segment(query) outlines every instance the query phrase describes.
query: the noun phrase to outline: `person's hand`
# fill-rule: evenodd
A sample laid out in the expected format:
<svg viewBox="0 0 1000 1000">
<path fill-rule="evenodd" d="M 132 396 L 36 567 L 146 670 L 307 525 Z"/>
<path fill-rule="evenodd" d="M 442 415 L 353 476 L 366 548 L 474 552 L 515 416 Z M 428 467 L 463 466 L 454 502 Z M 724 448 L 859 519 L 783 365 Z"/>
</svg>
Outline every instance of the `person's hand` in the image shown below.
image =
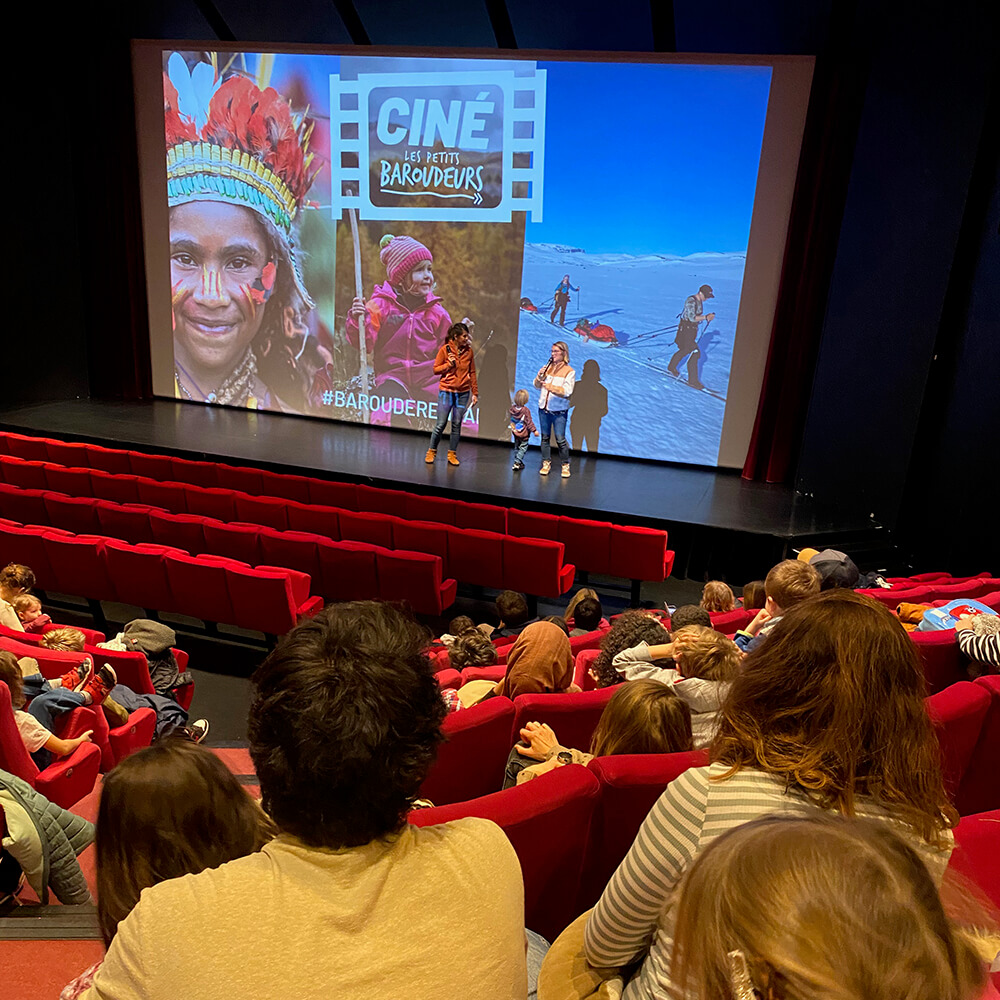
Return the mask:
<svg viewBox="0 0 1000 1000">
<path fill-rule="evenodd" d="M 475 407 L 477 403 L 479 398 L 477 394 L 473 394 L 471 397 L 469 407 Z"/>
<path fill-rule="evenodd" d="M 974 626 L 974 616 L 964 615 L 958 619 L 955 626 L 955 631 L 973 630 Z"/>
<path fill-rule="evenodd" d="M 746 631 L 752 635 L 756 635 L 759 630 L 770 620 L 772 616 L 766 609 L 762 608 L 758 612 L 754 618 L 746 628 Z"/>
<path fill-rule="evenodd" d="M 92 742 L 92 736 L 93 730 L 87 730 L 79 736 L 68 742 L 74 744 L 74 748 L 84 743 L 88 743 Z"/>
<path fill-rule="evenodd" d="M 556 735 L 550 726 L 536 722 L 529 722 L 519 731 L 522 743 L 517 746 L 518 752 L 525 756 L 531 757 L 539 760 L 545 760 L 551 752 L 559 745 Z"/>
<path fill-rule="evenodd" d="M 705 316 L 705 322 L 709 322 L 713 321 L 716 315 L 713 311 Z"/>
<path fill-rule="evenodd" d="M 349 310 L 349 314 L 357 320 L 366 313 L 364 300 L 360 297 L 355 297 Z"/>
<path fill-rule="evenodd" d="M 533 432 L 535 437 L 540 437 L 540 432 L 537 430 L 536 430 Z"/>
</svg>

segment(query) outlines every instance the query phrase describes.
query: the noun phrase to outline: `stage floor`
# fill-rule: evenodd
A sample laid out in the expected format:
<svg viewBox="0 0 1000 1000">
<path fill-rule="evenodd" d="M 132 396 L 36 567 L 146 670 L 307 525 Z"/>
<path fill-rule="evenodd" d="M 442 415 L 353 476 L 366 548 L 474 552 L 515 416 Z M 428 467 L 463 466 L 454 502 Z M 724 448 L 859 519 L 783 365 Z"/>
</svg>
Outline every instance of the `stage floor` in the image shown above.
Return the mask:
<svg viewBox="0 0 1000 1000">
<path fill-rule="evenodd" d="M 435 466 L 425 465 L 426 435 L 254 411 L 205 407 L 167 400 L 128 402 L 79 399 L 0 409 L 0 427 L 21 432 L 245 464 L 407 489 L 427 494 L 450 494 L 466 499 L 676 529 L 679 525 L 768 537 L 790 546 L 817 538 L 856 537 L 879 529 L 867 516 L 840 506 L 824 505 L 785 486 L 744 481 L 737 471 L 689 467 L 584 454 L 572 456 L 573 477 L 565 480 L 558 475 L 558 463 L 548 477 L 539 476 L 540 455 L 537 446 L 530 447 L 524 472 L 511 472 L 512 448 L 497 442 L 462 439 L 459 469 L 446 465 L 446 441 L 442 443 Z"/>
</svg>

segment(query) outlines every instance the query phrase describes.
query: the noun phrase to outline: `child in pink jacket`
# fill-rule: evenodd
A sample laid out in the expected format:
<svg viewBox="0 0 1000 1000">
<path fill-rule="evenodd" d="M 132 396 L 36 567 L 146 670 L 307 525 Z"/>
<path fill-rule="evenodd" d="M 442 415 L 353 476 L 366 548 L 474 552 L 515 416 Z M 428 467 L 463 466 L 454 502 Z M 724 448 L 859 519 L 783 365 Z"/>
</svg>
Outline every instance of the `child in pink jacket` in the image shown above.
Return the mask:
<svg viewBox="0 0 1000 1000">
<path fill-rule="evenodd" d="M 382 286 L 376 285 L 367 304 L 362 298 L 354 298 L 346 323 L 347 340 L 354 346 L 358 346 L 358 316 L 365 315 L 366 341 L 374 374 L 372 389 L 380 396 L 429 401 L 437 401 L 439 377 L 433 371 L 434 359 L 439 347 L 444 343 L 451 320 L 439 297 L 434 294 L 433 255 L 428 248 L 412 237 L 385 235 L 380 242 L 380 259 L 385 267 L 388 280 Z M 371 423 L 389 423 L 390 415 L 384 406 L 371 414 Z"/>
</svg>

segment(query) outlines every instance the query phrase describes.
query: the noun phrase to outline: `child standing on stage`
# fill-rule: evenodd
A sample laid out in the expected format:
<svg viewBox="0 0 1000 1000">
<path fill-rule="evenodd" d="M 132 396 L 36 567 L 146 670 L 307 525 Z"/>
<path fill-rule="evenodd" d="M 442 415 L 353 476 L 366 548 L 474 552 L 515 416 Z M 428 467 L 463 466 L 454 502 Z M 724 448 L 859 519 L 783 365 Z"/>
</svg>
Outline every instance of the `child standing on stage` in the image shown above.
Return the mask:
<svg viewBox="0 0 1000 1000">
<path fill-rule="evenodd" d="M 373 370 L 373 387 L 384 397 L 433 401 L 436 397 L 435 357 L 451 324 L 450 316 L 434 293 L 433 256 L 428 248 L 413 237 L 385 235 L 380 242 L 380 259 L 386 269 L 387 281 L 381 286 L 376 285 L 367 303 L 361 298 L 354 298 L 346 323 L 346 337 L 353 347 L 358 345 L 358 317 L 365 315 L 365 332 Z M 387 424 L 391 422 L 391 404 L 387 409 L 384 405 L 371 415 L 370 423 Z"/>
<path fill-rule="evenodd" d="M 514 402 L 509 411 L 509 428 L 513 437 L 514 449 L 514 459 L 511 471 L 521 471 L 524 467 L 523 459 L 529 445 L 530 435 L 540 436 L 534 424 L 528 405 L 529 395 L 525 389 L 519 389 L 514 396 Z"/>
<path fill-rule="evenodd" d="M 447 460 L 449 465 L 456 466 L 460 464 L 457 453 L 463 419 L 467 408 L 475 405 L 478 399 L 478 386 L 469 328 L 466 323 L 462 322 L 449 327 L 446 342 L 438 351 L 433 364 L 433 373 L 440 376 L 438 396 L 438 421 L 431 435 L 430 446 L 424 459 L 429 465 L 435 461 L 437 448 L 450 417 L 451 427 Z"/>
</svg>

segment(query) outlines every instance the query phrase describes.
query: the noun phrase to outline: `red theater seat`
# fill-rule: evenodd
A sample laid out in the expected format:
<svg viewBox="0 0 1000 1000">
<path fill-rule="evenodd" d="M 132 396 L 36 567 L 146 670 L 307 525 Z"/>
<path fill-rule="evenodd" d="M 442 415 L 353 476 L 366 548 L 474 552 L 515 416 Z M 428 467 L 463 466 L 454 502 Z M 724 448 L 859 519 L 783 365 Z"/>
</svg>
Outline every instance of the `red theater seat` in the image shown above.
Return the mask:
<svg viewBox="0 0 1000 1000">
<path fill-rule="evenodd" d="M 23 489 L 35 489 L 44 490 L 49 489 L 47 475 L 47 469 L 49 465 L 46 461 L 14 461 L 8 460 L 3 463 L 4 477 L 5 482 L 13 486 L 17 486 Z"/>
<path fill-rule="evenodd" d="M 130 714 L 126 723 L 109 729 L 108 738 L 110 749 L 116 764 L 135 751 L 151 744 L 155 730 L 157 715 L 151 708 L 140 708 Z"/>
<path fill-rule="evenodd" d="M 349 512 L 336 507 L 319 505 L 306 505 L 293 502 L 288 502 L 287 510 L 288 527 L 292 530 L 316 534 L 332 540 L 338 540 L 342 538 L 339 520 L 340 514 Z"/>
<path fill-rule="evenodd" d="M 446 668 L 436 671 L 435 677 L 441 689 L 456 689 L 462 686 L 462 678 L 460 673 L 456 670 L 452 668 Z"/>
<path fill-rule="evenodd" d="M 3 563 L 14 562 L 30 566 L 35 574 L 38 586 L 44 589 L 54 589 L 55 576 L 49 564 L 44 541 L 44 535 L 49 529 L 32 526 L 8 525 L 0 525 L 0 552 Z"/>
<path fill-rule="evenodd" d="M 610 547 L 610 572 L 616 576 L 647 581 L 661 581 L 665 579 L 672 565 L 672 554 L 667 551 L 667 533 L 661 530 L 629 526 L 613 526 Z"/>
<path fill-rule="evenodd" d="M 564 548 L 562 543 L 542 539 L 502 536 L 503 546 L 504 587 L 540 596 L 557 597 L 567 592 L 572 585 L 575 573 L 575 566 L 564 562 Z M 456 573 L 458 579 L 464 578 Z"/>
<path fill-rule="evenodd" d="M 186 504 L 188 512 L 225 521 L 235 520 L 235 503 L 233 490 L 210 487 L 191 487 L 186 492 Z"/>
<path fill-rule="evenodd" d="M 956 871 L 979 887 L 992 902 L 994 906 L 1000 907 L 1000 852 L 996 849 L 1000 840 L 1000 808 L 973 815 L 964 816 L 954 831 L 955 839 L 955 848 L 949 861 L 949 870 Z"/>
<path fill-rule="evenodd" d="M 508 586 L 504 568 L 504 545 L 506 537 L 496 533 L 450 527 L 448 531 L 449 553 L 447 567 L 448 575 L 460 581 L 503 590 Z"/>
<path fill-rule="evenodd" d="M 232 602 L 229 594 L 227 568 L 241 565 L 235 561 L 211 556 L 192 556 L 167 553 L 164 557 L 164 565 L 171 592 L 176 595 L 177 610 L 208 622 L 235 624 L 235 616 Z"/>
<path fill-rule="evenodd" d="M 570 764 L 543 775 L 523 785 L 467 802 L 411 812 L 408 820 L 415 825 L 427 826 L 468 816 L 476 816 L 492 820 L 503 829 L 518 856 L 523 873 L 525 894 L 525 926 L 552 940 L 578 915 L 576 904 L 592 818 L 600 795 L 600 785 L 588 768 Z"/>
<path fill-rule="evenodd" d="M 565 560 L 585 569 L 589 572 L 605 574 L 611 573 L 611 548 L 612 523 L 606 522 L 565 517 L 560 517 L 558 526 L 559 540 L 565 545 Z"/>
<path fill-rule="evenodd" d="M 886 590 L 881 588 L 860 590 L 856 592 L 870 597 L 894 611 L 900 603 L 929 603 L 933 592 L 928 586 L 922 585 L 918 587 Z"/>
<path fill-rule="evenodd" d="M 87 445 L 75 442 L 66 442 L 50 439 L 46 439 L 45 444 L 46 455 L 49 462 L 68 467 L 85 467 L 89 465 L 88 457 L 86 453 Z"/>
<path fill-rule="evenodd" d="M 449 545 L 449 527 L 440 523 L 413 521 L 400 518 L 393 523 L 392 532 L 395 547 L 399 549 L 429 553 L 439 556 L 443 563 L 443 572 L 448 573 Z"/>
<path fill-rule="evenodd" d="M 95 503 L 100 532 L 104 535 L 136 544 L 154 542 L 150 518 L 151 512 L 163 513 L 160 509 L 138 504 L 120 504 L 98 499 Z"/>
<path fill-rule="evenodd" d="M 150 454 L 132 450 L 128 451 L 131 474 L 163 482 L 174 481 L 175 477 L 173 459 L 169 456 Z"/>
<path fill-rule="evenodd" d="M 188 513 L 187 500 L 188 493 L 192 488 L 179 483 L 167 482 L 160 482 L 140 476 L 137 481 L 137 489 L 139 502 L 159 507 L 174 513 Z"/>
<path fill-rule="evenodd" d="M 689 768 L 707 766 L 709 762 L 707 751 L 690 751 L 673 754 L 623 755 L 594 758 L 587 767 L 600 781 L 601 798 L 594 817 L 577 910 L 582 912 L 596 904 L 608 881 L 631 847 L 640 827 L 654 804 L 668 784 Z"/>
<path fill-rule="evenodd" d="M 362 542 L 387 548 L 393 548 L 393 519 L 388 515 L 363 512 L 341 511 L 338 516 L 340 535 L 342 539 Z"/>
<path fill-rule="evenodd" d="M 254 565 L 261 562 L 282 565 L 286 563 L 274 563 L 271 559 L 263 557 L 259 541 L 261 533 L 272 529 L 260 527 L 256 524 L 233 522 L 227 523 L 207 518 L 203 520 L 204 544 L 204 552 L 233 559 Z M 293 564 L 288 564 L 290 568 L 303 569 Z"/>
<path fill-rule="evenodd" d="M 256 568 L 238 566 L 235 562 L 227 570 L 228 584 L 234 610 L 233 624 L 279 637 L 294 628 L 302 617 L 314 614 L 322 607 L 322 599 L 310 597 L 310 579 L 306 574 L 278 567 L 261 566 Z"/>
<path fill-rule="evenodd" d="M 975 685 L 985 691 L 991 700 L 980 733 L 961 783 L 956 801 L 956 805 L 962 815 L 1000 809 L 1000 781 L 997 776 L 1000 765 L 1000 675 L 989 675 L 976 680 Z"/>
<path fill-rule="evenodd" d="M 476 680 L 489 680 L 495 682 L 502 680 L 506 674 L 506 666 L 503 664 L 495 664 L 497 665 L 469 667 L 463 668 L 461 672 L 463 685 Z"/>
<path fill-rule="evenodd" d="M 910 637 L 917 649 L 920 659 L 929 694 L 934 694 L 956 682 L 966 679 L 962 658 L 958 647 L 954 630 L 930 632 L 909 632 Z"/>
<path fill-rule="evenodd" d="M 347 541 L 334 542 L 320 539 L 316 546 L 321 576 L 313 582 L 314 589 L 328 601 L 370 600 L 379 598 L 379 586 L 376 565 L 376 547 L 363 543 Z"/>
<path fill-rule="evenodd" d="M 172 459 L 173 474 L 177 481 L 201 487 L 218 487 L 218 468 L 215 462 L 176 458 Z"/>
<path fill-rule="evenodd" d="M 93 444 L 85 444 L 86 464 L 94 471 L 98 470 L 112 474 L 131 474 L 131 469 L 128 454 L 120 449 L 113 449 Z"/>
<path fill-rule="evenodd" d="M 596 689 L 596 683 L 590 674 L 590 670 L 600 651 L 598 647 L 580 651 L 575 658 L 574 683 L 584 691 L 591 691 Z"/>
<path fill-rule="evenodd" d="M 387 514 L 400 517 L 408 517 L 406 507 L 407 493 L 399 490 L 375 488 L 364 484 L 358 484 L 356 489 L 357 503 L 357 509 L 365 512 Z"/>
<path fill-rule="evenodd" d="M 408 493 L 406 501 L 406 517 L 411 520 L 422 521 L 429 521 L 452 525 L 455 523 L 456 501 L 449 498 L 426 496 Z"/>
<path fill-rule="evenodd" d="M 14 721 L 10 692 L 5 684 L 0 684 L 0 768 L 22 779 L 55 804 L 69 808 L 92 790 L 96 782 L 101 760 L 100 748 L 92 743 L 81 744 L 72 754 L 55 761 L 42 771 L 37 768 L 24 746 Z"/>
<path fill-rule="evenodd" d="M 49 463 L 44 470 L 49 489 L 73 497 L 93 497 L 93 491 L 91 481 L 91 473 L 90 469 L 67 468 Z"/>
<path fill-rule="evenodd" d="M 455 525 L 462 528 L 471 528 L 503 534 L 507 533 L 507 512 L 506 508 L 494 505 L 468 502 L 457 502 L 454 509 Z"/>
<path fill-rule="evenodd" d="M 7 453 L 23 460 L 34 461 L 48 461 L 47 444 L 47 439 L 17 434 L 12 432 L 5 432 L 5 445 Z"/>
<path fill-rule="evenodd" d="M 722 612 L 710 613 L 711 624 L 713 629 L 721 634 L 730 636 L 740 629 L 745 628 L 756 615 L 756 610 L 745 610 L 740 607 L 729 612 Z"/>
<path fill-rule="evenodd" d="M 157 511 L 150 511 L 149 521 L 154 543 L 180 548 L 195 556 L 207 551 L 204 535 L 205 518 L 200 515 L 188 514 L 175 514 Z"/>
<path fill-rule="evenodd" d="M 441 727 L 447 740 L 439 748 L 437 757 L 421 788 L 420 796 L 440 805 L 472 799 L 498 791 L 502 787 L 506 762 L 511 747 L 510 734 L 514 713 L 513 702 L 503 697 L 495 697 L 477 705 L 449 714 Z"/>
<path fill-rule="evenodd" d="M 511 745 L 520 740 L 520 730 L 530 721 L 536 721 L 551 726 L 563 746 L 589 752 L 592 736 L 605 707 L 618 688 L 615 686 L 586 692 L 521 695 L 514 699 L 515 714 L 511 735 Z"/>
<path fill-rule="evenodd" d="M 560 527 L 558 516 L 541 512 L 525 511 L 512 508 L 508 510 L 507 525 L 507 531 L 511 536 L 544 539 L 559 541 Z"/>
<path fill-rule="evenodd" d="M 945 786 L 950 797 L 955 800 L 967 771 L 981 734 L 991 703 L 990 693 L 981 686 L 963 681 L 952 685 L 943 691 L 926 699 L 927 710 L 937 732 L 941 753 Z"/>
<path fill-rule="evenodd" d="M 104 553 L 104 545 L 110 540 L 98 535 L 62 535 L 50 530 L 44 534 L 44 544 L 48 562 L 54 578 L 49 587 L 63 593 L 85 597 L 97 601 L 118 599 L 118 591 L 108 574 Z"/>
<path fill-rule="evenodd" d="M 4 517 L 22 524 L 45 523 L 48 518 L 48 514 L 44 498 L 50 491 L 41 489 L 24 489 L 16 486 L 5 484 L 0 484 L 0 509 Z"/>
<path fill-rule="evenodd" d="M 91 470 L 91 488 L 94 496 L 109 501 L 122 504 L 139 503 L 138 477 L 130 474 L 114 474 Z M 154 506 L 164 506 L 160 504 Z"/>
<path fill-rule="evenodd" d="M 321 505 L 348 510 L 358 510 L 357 488 L 356 484 L 310 479 L 309 484 L 309 503 L 316 505 Z"/>
<path fill-rule="evenodd" d="M 379 550 L 376 555 L 377 570 L 381 599 L 389 601 L 406 601 L 416 613 L 439 615 L 454 602 L 458 585 L 454 579 L 442 580 L 442 561 L 439 556 L 426 553 L 395 550 Z"/>
<path fill-rule="evenodd" d="M 110 538 L 105 544 L 105 557 L 109 576 L 119 594 L 128 598 L 128 602 L 143 608 L 161 612 L 170 612 L 177 609 L 179 603 L 172 595 L 166 569 L 165 558 L 168 554 L 188 556 L 187 552 L 177 548 L 155 544 L 144 543 L 133 545 Z"/>
<path fill-rule="evenodd" d="M 219 486 L 251 495 L 258 496 L 262 494 L 263 480 L 261 470 L 249 467 L 240 467 L 219 463 L 217 471 Z"/>
<path fill-rule="evenodd" d="M 271 527 L 282 531 L 289 527 L 288 518 L 286 511 L 288 501 L 284 499 L 269 497 L 252 496 L 238 492 L 234 498 L 236 519 L 242 522 Z"/>
</svg>

